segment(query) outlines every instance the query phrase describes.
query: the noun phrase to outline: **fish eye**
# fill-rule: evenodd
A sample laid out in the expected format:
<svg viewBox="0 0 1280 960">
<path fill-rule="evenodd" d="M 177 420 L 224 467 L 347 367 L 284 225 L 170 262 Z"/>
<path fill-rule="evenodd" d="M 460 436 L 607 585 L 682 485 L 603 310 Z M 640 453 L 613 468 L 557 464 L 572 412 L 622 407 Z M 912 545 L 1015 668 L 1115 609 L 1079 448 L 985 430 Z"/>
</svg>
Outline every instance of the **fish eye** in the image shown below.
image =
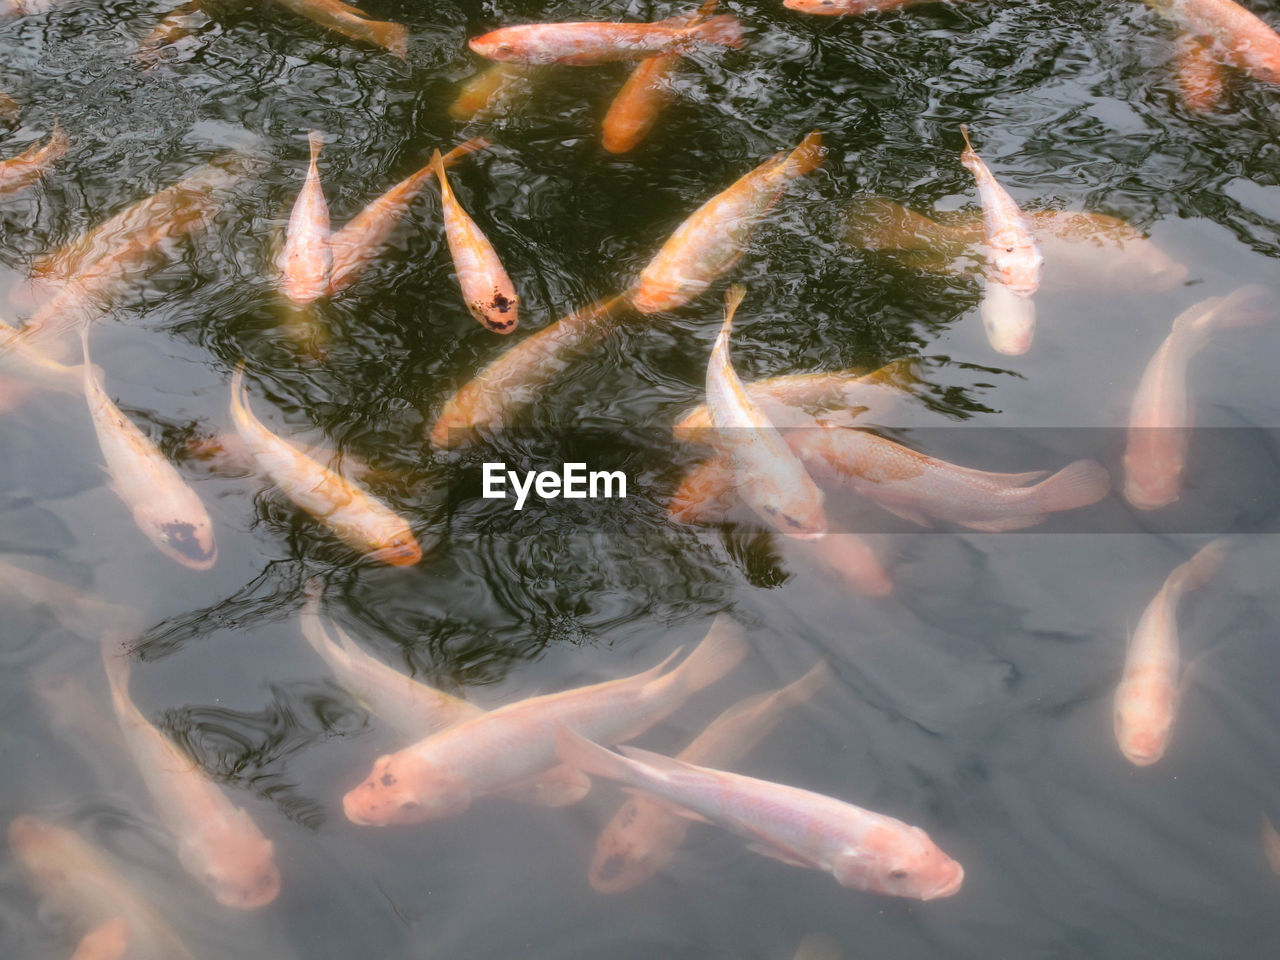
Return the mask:
<svg viewBox="0 0 1280 960">
<path fill-rule="evenodd" d="M 504 54 L 508 54 L 514 51 L 511 43 L 500 43 L 497 47 L 497 51 Z"/>
<path fill-rule="evenodd" d="M 771 517 L 778 515 L 778 511 L 774 506 L 765 505 L 763 508 L 764 513 Z"/>
<path fill-rule="evenodd" d="M 414 811 L 421 808 L 422 804 L 418 801 L 413 799 L 404 799 L 399 804 L 399 809 L 404 812 Z"/>
<path fill-rule="evenodd" d="M 909 875 L 909 871 L 902 869 L 895 869 L 889 873 L 890 878 L 897 880 L 906 879 Z"/>
<path fill-rule="evenodd" d="M 1014 253 L 1014 248 L 1006 248 L 1006 252 L 1010 253 Z"/>
</svg>

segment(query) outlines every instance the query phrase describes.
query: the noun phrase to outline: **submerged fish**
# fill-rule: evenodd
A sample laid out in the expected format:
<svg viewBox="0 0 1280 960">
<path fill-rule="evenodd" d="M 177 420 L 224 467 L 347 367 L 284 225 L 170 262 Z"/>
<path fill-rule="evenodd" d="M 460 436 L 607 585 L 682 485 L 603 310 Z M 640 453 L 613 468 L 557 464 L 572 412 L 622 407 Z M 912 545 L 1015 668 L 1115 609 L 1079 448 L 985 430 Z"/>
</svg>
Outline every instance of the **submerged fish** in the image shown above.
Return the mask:
<svg viewBox="0 0 1280 960">
<path fill-rule="evenodd" d="M 809 471 L 823 484 L 839 484 L 896 515 L 928 528 L 933 517 L 979 531 L 1000 532 L 1025 528 L 1043 522 L 1049 513 L 1069 510 L 1095 503 L 1111 489 L 1108 471 L 1092 460 L 1078 460 L 1046 478 L 1046 471 L 1010 474 L 983 472 L 939 460 L 863 430 L 827 426 L 823 429 L 792 431 L 789 437 Z"/>
<path fill-rule="evenodd" d="M 405 675 L 363 651 L 341 627 L 325 621 L 320 612 L 321 584 L 313 579 L 306 586 L 306 599 L 300 615 L 300 625 L 307 642 L 327 663 L 342 687 L 406 741 L 413 741 L 483 714 L 483 709 Z M 330 626 L 337 635 L 336 642 L 326 628 Z"/>
<path fill-rule="evenodd" d="M 542 388 L 555 379 L 569 364 L 572 356 L 604 337 L 616 324 L 626 303 L 625 295 L 617 295 L 576 311 L 535 333 L 507 350 L 490 363 L 446 401 L 430 432 L 430 443 L 448 450 L 470 441 L 479 433 L 502 428 L 515 410 L 536 400 Z"/>
<path fill-rule="evenodd" d="M 769 526 L 788 535 L 803 539 L 816 539 L 825 533 L 827 524 L 823 506 L 823 495 L 782 436 L 747 394 L 731 364 L 728 351 L 734 313 L 745 295 L 745 288 L 739 286 L 731 289 L 727 295 L 725 317 L 711 355 L 706 382 L 707 406 L 715 432 L 715 443 L 732 470 L 737 493 Z"/>
<path fill-rule="evenodd" d="M 344 542 L 375 560 L 397 566 L 410 566 L 420 561 L 423 554 L 409 524 L 378 499 L 302 452 L 298 448 L 267 430 L 249 409 L 242 364 L 234 372 L 231 384 L 231 416 L 236 429 L 261 469 L 289 499 L 331 530 Z"/>
<path fill-rule="evenodd" d="M 634 888 L 651 878 L 674 856 L 684 840 L 690 822 L 650 795 L 638 794 L 629 799 L 600 833 L 588 874 L 590 885 L 600 893 L 620 893 Z M 823 661 L 786 687 L 749 698 L 724 711 L 676 757 L 683 762 L 728 767 L 738 762 L 778 725 L 785 710 L 808 701 L 830 678 L 830 667 Z"/>
<path fill-rule="evenodd" d="M 436 172 L 429 162 L 366 206 L 341 229 L 330 234 L 329 245 L 332 255 L 332 263 L 327 292 L 331 296 L 350 286 L 382 252 L 392 231 L 407 213 L 412 202 Z M 475 138 L 465 142 L 443 156 L 443 165 L 448 167 L 465 155 L 489 147 L 490 140 Z"/>
<path fill-rule="evenodd" d="M 16 157 L 0 162 L 0 197 L 15 193 L 37 182 L 54 162 L 66 153 L 69 147 L 69 139 L 56 121 L 47 143 L 42 146 L 34 145 Z"/>
<path fill-rule="evenodd" d="M 631 151 L 647 136 L 661 111 L 672 98 L 669 76 L 681 59 L 681 52 L 669 52 L 645 59 L 633 69 L 623 87 L 613 100 L 602 123 L 602 144 L 607 151 L 616 154 Z M 711 16 L 717 5 L 717 0 L 706 0 L 694 15 L 686 19 L 688 24 L 697 24 Z"/>
<path fill-rule="evenodd" d="M 1208 113 L 1217 108 L 1224 99 L 1226 80 L 1224 68 L 1214 56 L 1210 43 L 1201 37 L 1189 34 L 1181 34 L 1177 40 L 1175 58 L 1175 73 L 1176 85 L 1182 104 L 1188 109 L 1197 113 Z"/>
<path fill-rule="evenodd" d="M 784 0 L 783 4 L 786 8 L 807 14 L 833 16 L 858 15 L 892 11 L 931 1 L 929 0 Z"/>
<path fill-rule="evenodd" d="M 435 150 L 431 162 L 441 189 L 443 214 L 447 239 L 464 300 L 470 313 L 481 325 L 492 331 L 504 334 L 512 332 L 518 324 L 518 298 L 513 285 L 493 247 L 453 194 L 440 152 Z"/>
<path fill-rule="evenodd" d="M 210 23 L 212 19 L 203 8 L 203 0 L 189 0 L 168 13 L 148 34 L 140 43 L 134 55 L 135 61 L 145 69 L 151 67 L 160 60 L 162 50 L 172 44 L 195 33 Z"/>
<path fill-rule="evenodd" d="M 150 723 L 129 697 L 129 661 L 104 635 L 102 647 L 103 661 L 118 722 L 156 811 L 177 842 L 179 860 L 188 873 L 208 888 L 222 905 L 240 909 L 257 909 L 275 900 L 280 888 L 280 876 L 274 860 L 272 842 L 265 838 L 246 810 L 235 806 L 205 772 Z"/>
<path fill-rule="evenodd" d="M 310 159 L 306 179 L 292 209 L 285 242 L 278 264 L 282 290 L 296 304 L 307 305 L 328 292 L 333 258 L 330 242 L 330 219 L 318 170 L 318 160 L 323 141 L 320 134 L 314 130 L 309 133 Z"/>
<path fill-rule="evenodd" d="M 749 840 L 748 849 L 791 865 L 830 872 L 841 886 L 882 894 L 928 900 L 954 895 L 960 889 L 964 874 L 963 867 L 940 850 L 922 829 L 818 793 L 675 760 L 647 751 L 623 746 L 623 757 L 600 746 L 564 725 L 557 730 L 556 745 L 559 758 L 589 774 L 615 780 L 648 793 L 676 807 L 686 815 L 718 825 Z"/>
<path fill-rule="evenodd" d="M 211 520 L 201 500 L 157 447 L 112 403 L 94 374 L 88 351 L 88 332 L 81 330 L 84 355 L 84 392 L 110 480 L 110 487 L 129 509 L 138 527 L 163 554 L 191 569 L 207 570 L 216 562 L 217 554 Z"/>
<path fill-rule="evenodd" d="M 1142 510 L 1157 509 L 1179 500 L 1181 480 L 1186 461 L 1189 431 L 1193 419 L 1186 384 L 1188 362 L 1219 328 L 1255 323 L 1258 315 L 1248 309 L 1271 291 L 1259 285 L 1247 285 L 1227 296 L 1206 299 L 1182 312 L 1174 321 L 1171 331 L 1147 365 L 1131 405 L 1126 448 L 1124 456 L 1124 495 L 1130 504 Z"/>
<path fill-rule="evenodd" d="M 737 47 L 742 46 L 742 28 L 738 20 L 729 14 L 691 25 L 685 22 L 629 23 L 590 22 L 532 24 L 501 28 L 469 41 L 470 48 L 479 55 L 492 60 L 531 64 L 590 65 L 614 61 L 637 60 L 668 52 L 689 50 L 703 44 Z"/>
<path fill-rule="evenodd" d="M 346 37 L 380 47 L 403 60 L 407 59 L 408 41 L 408 28 L 403 24 L 373 20 L 360 9 L 337 0 L 275 0 L 279 5 L 332 31 Z"/>
<path fill-rule="evenodd" d="M 744 384 L 744 389 L 752 402 L 768 406 L 769 418 L 777 425 L 786 408 L 793 408 L 790 412 L 795 425 L 814 423 L 808 412 L 822 411 L 827 422 L 832 422 L 830 411 L 843 411 L 847 416 L 871 420 L 882 418 L 900 401 L 903 394 L 912 390 L 921 382 L 914 360 L 897 360 L 869 373 L 858 371 L 823 372 L 787 375 Z M 673 426 L 675 438 L 688 442 L 714 443 L 713 427 L 708 406 L 702 404 L 690 411 Z"/>
<path fill-rule="evenodd" d="M 1268 24 L 1244 7 L 1232 0 L 1148 0 L 1151 6 L 1186 31 L 1207 41 L 1215 56 L 1257 80 L 1280 85 L 1280 36 Z"/>
<path fill-rule="evenodd" d="M 0 357 L 6 362 L 6 369 L 15 371 L 25 379 L 32 380 L 43 386 L 69 393 L 80 393 L 83 388 L 83 372 L 81 367 L 65 364 L 55 359 L 23 336 L 21 331 L 0 320 Z M 95 369 L 94 377 L 101 372 Z"/>
<path fill-rule="evenodd" d="M 9 846 L 32 887 L 49 909 L 67 922 L 74 936 L 81 938 L 76 960 L 99 960 L 126 955 L 132 960 L 194 960 L 193 955 L 119 868 L 112 864 L 106 853 L 74 831 L 45 822 L 31 815 L 16 817 L 8 827 Z M 123 939 L 129 952 L 110 953 Z"/>
<path fill-rule="evenodd" d="M 64 628 L 85 637 L 95 637 L 107 626 L 124 629 L 138 626 L 138 614 L 133 609 L 104 601 L 85 590 L 35 572 L 4 560 L 0 560 L 0 595 L 16 597 L 26 603 L 45 607 Z"/>
<path fill-rule="evenodd" d="M 1179 602 L 1184 592 L 1203 586 L 1219 569 L 1226 552 L 1226 541 L 1218 539 L 1201 548 L 1192 558 L 1174 569 L 1143 613 L 1129 642 L 1122 680 L 1116 692 L 1114 710 L 1115 735 L 1123 755 L 1137 766 L 1151 765 L 1162 757 L 1168 746 L 1179 700 L 1180 655 L 1176 617 Z"/>
<path fill-rule="evenodd" d="M 1023 211 L 1045 256 L 1044 287 L 1079 289 L 1083 277 L 1091 291 L 1124 292 L 1140 289 L 1156 292 L 1171 289 L 1187 280 L 1188 270 L 1132 226 L 1114 217 L 1080 211 Z M 965 215 L 941 223 L 883 198 L 870 197 L 857 200 L 847 208 L 847 242 L 865 249 L 912 252 L 911 262 L 926 269 L 948 271 L 985 240 L 981 215 Z"/>
<path fill-rule="evenodd" d="M 589 790 L 589 781 L 579 773 L 555 766 L 555 730 L 565 725 L 613 743 L 637 736 L 677 709 L 692 694 L 718 680 L 745 657 L 747 650 L 739 628 L 721 615 L 701 644 L 676 668 L 665 673 L 676 652 L 651 669 L 634 676 L 516 702 L 450 728 L 394 754 L 378 758 L 368 779 L 344 795 L 344 809 L 351 822 L 372 826 L 424 822 L 463 813 L 476 797 L 523 788 L 540 788 L 547 806 L 575 804 Z"/>
<path fill-rule="evenodd" d="M 824 154 L 820 132 L 813 131 L 789 154 L 776 154 L 704 204 L 682 223 L 642 272 L 631 295 L 631 303 L 643 314 L 677 308 L 705 291 L 715 279 L 731 268 L 742 255 L 754 227 L 778 198 L 788 182 L 813 170 L 821 163 Z"/>
<path fill-rule="evenodd" d="M 516 63 L 497 62 L 489 65 L 465 83 L 449 108 L 449 114 L 454 120 L 465 121 L 476 119 L 486 119 L 500 114 L 520 97 L 527 96 L 532 86 L 532 79 L 540 73 L 538 68 Z"/>
<path fill-rule="evenodd" d="M 5 93 L 0 93 L 0 118 L 9 123 L 16 123 L 21 113 L 21 106 L 17 100 Z"/>
</svg>

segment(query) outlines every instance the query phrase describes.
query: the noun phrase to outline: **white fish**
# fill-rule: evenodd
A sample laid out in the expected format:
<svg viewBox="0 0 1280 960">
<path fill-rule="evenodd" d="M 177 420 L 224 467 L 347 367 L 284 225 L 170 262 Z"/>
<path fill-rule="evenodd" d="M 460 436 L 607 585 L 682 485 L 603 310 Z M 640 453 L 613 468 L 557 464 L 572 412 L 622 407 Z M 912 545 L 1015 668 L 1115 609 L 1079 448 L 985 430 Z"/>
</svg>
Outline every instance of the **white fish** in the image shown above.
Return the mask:
<svg viewBox="0 0 1280 960">
<path fill-rule="evenodd" d="M 308 305 L 328 292 L 333 259 L 330 237 L 329 213 L 318 170 L 318 160 L 323 141 L 320 134 L 314 130 L 309 133 L 310 159 L 306 179 L 293 207 L 287 230 L 286 242 L 279 261 L 282 289 L 293 302 L 300 305 Z"/>
<path fill-rule="evenodd" d="M 88 333 L 82 327 L 81 336 L 84 353 L 84 392 L 113 490 L 129 508 L 138 527 L 162 553 L 189 568 L 206 571 L 216 562 L 217 554 L 211 520 L 201 500 L 162 453 L 118 408 L 108 397 L 93 372 L 94 368 L 89 358 Z"/>
<path fill-rule="evenodd" d="M 707 405 L 716 434 L 716 443 L 732 467 L 736 487 L 742 500 L 773 528 L 800 539 L 815 539 L 826 533 L 826 519 L 823 507 L 823 495 L 781 435 L 747 393 L 729 361 L 729 343 L 734 313 L 745 295 L 745 288 L 736 285 L 728 292 L 724 322 L 713 348 L 706 379 Z"/>
</svg>

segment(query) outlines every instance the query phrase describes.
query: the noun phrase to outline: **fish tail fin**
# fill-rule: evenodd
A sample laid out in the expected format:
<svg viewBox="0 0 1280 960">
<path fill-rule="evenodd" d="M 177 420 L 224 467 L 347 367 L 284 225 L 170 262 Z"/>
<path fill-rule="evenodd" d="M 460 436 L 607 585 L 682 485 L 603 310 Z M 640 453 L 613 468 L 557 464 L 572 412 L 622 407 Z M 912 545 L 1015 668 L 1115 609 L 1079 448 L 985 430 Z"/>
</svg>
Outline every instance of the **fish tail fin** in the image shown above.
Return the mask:
<svg viewBox="0 0 1280 960">
<path fill-rule="evenodd" d="M 962 123 L 960 127 L 965 146 L 961 159 L 965 163 L 978 160 L 977 154 L 972 145 L 969 134 L 969 129 L 967 125 Z"/>
<path fill-rule="evenodd" d="M 690 27 L 688 31 L 688 37 L 701 42 L 736 48 L 743 46 L 743 32 L 741 22 L 730 13 L 718 16 L 714 16 Z"/>
<path fill-rule="evenodd" d="M 869 382 L 888 385 L 900 390 L 907 391 L 924 382 L 919 363 L 916 358 L 900 358 L 889 363 L 875 371 L 867 378 Z"/>
<path fill-rule="evenodd" d="M 803 704 L 809 700 L 835 676 L 829 662 L 824 657 L 799 678 L 778 691 L 779 702 L 788 706 Z"/>
<path fill-rule="evenodd" d="M 313 577 L 307 581 L 304 587 L 305 600 L 299 615 L 301 632 L 308 643 L 316 652 L 327 659 L 329 654 L 335 651 L 336 645 L 325 628 L 321 613 L 321 601 L 323 593 L 323 582 L 318 578 Z"/>
<path fill-rule="evenodd" d="M 731 330 L 732 322 L 737 310 L 743 301 L 747 291 L 744 284 L 733 284 L 726 292 L 725 300 L 726 304 L 723 328 L 727 331 Z"/>
<path fill-rule="evenodd" d="M 716 618 L 706 636 L 677 668 L 661 678 L 656 682 L 673 684 L 679 691 L 679 700 L 719 680 L 745 659 L 748 650 L 742 627 L 725 614 L 719 614 Z"/>
<path fill-rule="evenodd" d="M 100 638 L 101 655 L 105 672 L 113 697 L 127 699 L 130 674 L 129 650 L 120 633 L 114 630 L 106 630 Z"/>
<path fill-rule="evenodd" d="M 785 161 L 786 173 L 788 177 L 794 178 L 807 174 L 821 165 L 825 157 L 826 152 L 823 146 L 822 133 L 818 130 L 813 130 L 803 138 L 797 146 L 787 157 Z"/>
<path fill-rule="evenodd" d="M 1102 465 L 1092 460 L 1079 460 L 1068 465 L 1030 489 L 1033 493 L 1032 502 L 1037 511 L 1049 513 L 1074 509 L 1092 504 L 1106 496 L 1111 486 L 1109 473 Z"/>
<path fill-rule="evenodd" d="M 241 359 L 237 363 L 232 375 L 230 387 L 231 391 L 231 411 L 232 419 L 239 431 L 242 423 L 247 422 L 252 416 L 249 410 L 247 398 L 247 387 L 244 382 L 245 361 Z"/>
<path fill-rule="evenodd" d="M 1193 590 L 1202 586 L 1216 574 L 1227 554 L 1229 545 L 1227 538 L 1217 538 L 1204 546 L 1174 571 L 1170 578 L 1175 581 L 1181 590 Z"/>
<path fill-rule="evenodd" d="M 310 157 L 310 166 L 314 168 L 317 166 L 320 154 L 324 143 L 323 136 L 318 130 L 311 130 L 308 134 Z"/>
<path fill-rule="evenodd" d="M 366 21 L 370 36 L 375 44 L 385 49 L 394 56 L 407 61 L 409 29 L 406 25 L 394 22 L 372 21 Z"/>
<path fill-rule="evenodd" d="M 556 729 L 556 753 L 560 760 L 568 766 L 591 775 L 628 783 L 632 782 L 631 767 L 628 760 L 590 740 L 565 726 L 561 725 Z"/>
<path fill-rule="evenodd" d="M 445 169 L 455 162 L 468 155 L 485 149 L 492 145 L 492 141 L 483 137 L 476 137 L 463 142 L 446 153 L 442 159 Z"/>
<path fill-rule="evenodd" d="M 718 5 L 718 0 L 705 0 L 693 15 L 692 20 L 693 23 L 700 23 L 711 17 Z"/>
<path fill-rule="evenodd" d="M 844 219 L 846 243 L 865 249 L 878 251 L 895 250 L 912 250 L 935 251 L 943 245 L 970 242 L 963 229 L 942 224 L 924 215 L 886 199 L 875 197 L 856 199 L 846 208 Z M 975 239 L 982 239 L 980 234 Z"/>
<path fill-rule="evenodd" d="M 443 158 L 439 150 L 434 149 L 429 164 L 434 173 L 441 190 L 443 198 L 447 199 L 451 194 L 451 188 L 447 178 L 445 170 L 446 166 Z"/>
<path fill-rule="evenodd" d="M 64 154 L 69 147 L 70 143 L 69 138 L 65 130 L 61 127 L 59 119 L 55 118 L 54 126 L 51 132 L 49 141 L 46 145 L 45 150 L 55 158 Z"/>
</svg>

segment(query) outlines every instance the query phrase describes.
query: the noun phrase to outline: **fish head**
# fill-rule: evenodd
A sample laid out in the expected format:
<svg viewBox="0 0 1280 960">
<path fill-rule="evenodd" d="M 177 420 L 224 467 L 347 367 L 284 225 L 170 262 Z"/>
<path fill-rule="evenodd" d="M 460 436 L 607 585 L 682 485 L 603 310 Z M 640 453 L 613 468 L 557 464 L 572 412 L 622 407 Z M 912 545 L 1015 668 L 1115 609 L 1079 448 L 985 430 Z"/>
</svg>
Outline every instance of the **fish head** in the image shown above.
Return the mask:
<svg viewBox="0 0 1280 960">
<path fill-rule="evenodd" d="M 467 810 L 471 797 L 467 785 L 456 777 L 452 777 L 411 751 L 407 750 L 381 757 L 375 762 L 372 773 L 364 782 L 347 793 L 343 799 L 344 812 L 353 823 L 372 826 L 421 823 L 458 814 Z"/>
<path fill-rule="evenodd" d="M 387 536 L 380 546 L 369 554 L 372 559 L 394 566 L 414 566 L 423 558 L 423 550 L 410 529 L 406 529 Z"/>
<path fill-rule="evenodd" d="M 873 827 L 866 832 L 859 845 L 833 857 L 832 875 L 844 886 L 889 895 L 928 900 L 952 896 L 960 890 L 964 875 L 963 867 L 934 844 L 925 831 L 919 828 L 895 822 Z"/>
<path fill-rule="evenodd" d="M 491 298 L 474 301 L 470 304 L 470 311 L 483 326 L 496 333 L 505 334 L 513 332 L 517 325 L 519 299 L 514 293 L 508 294 L 496 290 Z"/>
<path fill-rule="evenodd" d="M 599 836 L 588 874 L 589 884 L 598 893 L 620 893 L 633 889 L 650 879 L 671 857 L 683 842 L 690 821 L 675 814 L 669 808 L 648 798 L 632 797 Z"/>
<path fill-rule="evenodd" d="M 1124 497 L 1131 505 L 1142 510 L 1158 509 L 1175 502 L 1180 498 L 1187 443 L 1186 431 L 1176 428 L 1136 427 L 1131 428 L 1124 458 Z"/>
<path fill-rule="evenodd" d="M 472 51 L 481 56 L 496 61 L 505 61 L 520 60 L 520 47 L 522 46 L 508 29 L 502 28 L 472 39 L 467 43 Z"/>
<path fill-rule="evenodd" d="M 984 297 L 980 307 L 980 313 L 984 328 L 991 346 L 1000 353 L 1007 355 L 1020 355 L 1029 351 L 1034 335 L 1036 314 L 1034 301 L 1028 296 L 1019 295 L 1010 287 L 994 279 L 988 281 Z"/>
<path fill-rule="evenodd" d="M 1159 689 L 1151 688 L 1144 695 L 1142 691 L 1123 687 L 1117 697 L 1115 715 L 1115 731 L 1117 742 L 1123 755 L 1136 766 L 1147 766 L 1155 763 L 1165 754 L 1170 738 L 1174 709 L 1168 698 Z"/>
<path fill-rule="evenodd" d="M 259 830 L 246 811 L 237 808 L 233 814 L 219 821 L 208 821 L 200 832 L 184 840 L 179 846 L 179 857 L 186 870 L 211 890 L 222 905 L 238 909 L 255 909 L 273 902 L 279 894 L 281 880 L 274 858 L 274 845 Z"/>
<path fill-rule="evenodd" d="M 830 15 L 855 14 L 862 11 L 863 4 L 844 2 L 836 2 L 836 0 L 784 0 L 784 6 L 792 10 L 812 15 Z"/>
<path fill-rule="evenodd" d="M 775 496 L 762 496 L 752 504 L 759 515 L 778 531 L 800 540 L 817 540 L 826 535 L 827 527 L 823 494 L 806 475 L 807 482 L 794 490 L 777 492 Z"/>
<path fill-rule="evenodd" d="M 1044 258 L 1038 247 L 1032 245 L 1004 243 L 988 247 L 988 260 L 992 276 L 1020 297 L 1029 297 L 1039 288 Z"/>
<path fill-rule="evenodd" d="M 171 559 L 191 569 L 206 570 L 213 566 L 217 558 L 217 551 L 212 528 L 207 515 L 198 515 L 192 511 L 184 511 L 185 516 L 163 502 L 149 502 L 139 505 L 134 511 L 135 522 L 157 548 Z"/>
</svg>

